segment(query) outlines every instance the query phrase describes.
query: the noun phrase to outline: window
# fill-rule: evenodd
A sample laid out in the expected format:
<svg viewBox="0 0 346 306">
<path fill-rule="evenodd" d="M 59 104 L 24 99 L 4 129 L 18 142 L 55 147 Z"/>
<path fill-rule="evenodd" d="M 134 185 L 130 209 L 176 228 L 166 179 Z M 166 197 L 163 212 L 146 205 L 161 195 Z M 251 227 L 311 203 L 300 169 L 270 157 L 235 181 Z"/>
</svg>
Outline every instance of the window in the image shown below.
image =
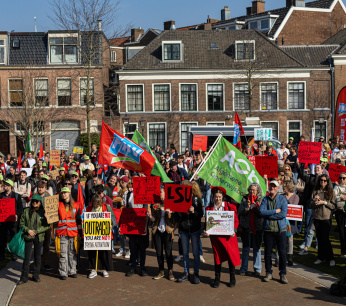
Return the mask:
<svg viewBox="0 0 346 306">
<path fill-rule="evenodd" d="M 172 43 L 170 44 L 167 43 L 163 44 L 163 52 L 164 58 L 163 56 L 164 61 L 177 61 L 181 60 L 181 44 L 179 43 Z"/>
<path fill-rule="evenodd" d="M 210 126 L 225 126 L 225 123 L 223 122 L 209 122 L 205 125 Z"/>
<path fill-rule="evenodd" d="M 72 105 L 71 96 L 71 80 L 69 79 L 58 79 L 57 81 L 58 101 L 58 106 L 70 106 Z"/>
<path fill-rule="evenodd" d="M 229 30 L 236 30 L 237 29 L 236 25 L 231 25 L 233 26 L 229 26 L 228 29 Z"/>
<path fill-rule="evenodd" d="M 248 84 L 234 84 L 234 109 L 237 110 L 249 110 L 250 108 L 249 95 L 249 91 Z"/>
<path fill-rule="evenodd" d="M 0 39 L 0 64 L 5 64 L 5 39 Z"/>
<path fill-rule="evenodd" d="M 154 110 L 157 111 L 169 111 L 170 109 L 170 85 L 166 84 L 154 85 Z"/>
<path fill-rule="evenodd" d="M 50 55 L 50 63 L 53 64 L 67 63 L 68 64 L 78 63 L 77 37 L 50 37 L 49 39 Z"/>
<path fill-rule="evenodd" d="M 137 128 L 137 123 L 131 123 L 126 126 L 124 123 L 124 134 L 127 138 L 132 139 L 133 136 Z"/>
<path fill-rule="evenodd" d="M 261 30 L 265 29 L 269 29 L 270 25 L 270 20 L 268 19 L 264 19 L 266 20 L 261 20 Z"/>
<path fill-rule="evenodd" d="M 23 104 L 23 83 L 22 79 L 9 79 L 9 88 L 10 106 L 17 107 L 21 107 Z"/>
<path fill-rule="evenodd" d="M 44 132 L 44 121 L 34 121 L 33 124 L 33 133 Z"/>
<path fill-rule="evenodd" d="M 188 132 L 188 126 L 197 126 L 197 123 L 181 123 L 181 138 L 180 152 L 184 152 L 185 148 L 188 147 L 188 135 L 187 130 Z"/>
<path fill-rule="evenodd" d="M 208 107 L 208 111 L 222 111 L 223 109 L 223 85 L 221 84 L 208 84 L 207 87 Z"/>
<path fill-rule="evenodd" d="M 86 78 L 82 78 L 81 80 L 80 78 L 80 104 L 82 105 L 86 105 L 87 103 L 87 94 L 88 92 L 87 87 L 88 83 Z M 89 80 L 89 105 L 93 105 L 95 104 L 94 93 L 94 79 L 92 78 L 90 79 Z"/>
<path fill-rule="evenodd" d="M 302 81 L 301 83 L 288 83 L 288 108 L 291 109 L 304 109 L 305 105 L 305 85 Z"/>
<path fill-rule="evenodd" d="M 116 55 L 116 51 L 111 51 L 111 62 L 116 62 L 116 57 L 117 59 Z"/>
<path fill-rule="evenodd" d="M 49 106 L 48 84 L 48 79 L 35 79 L 35 105 L 38 106 Z"/>
<path fill-rule="evenodd" d="M 279 134 L 278 129 L 278 122 L 261 122 L 261 127 L 264 128 L 272 128 L 272 136 L 278 139 Z"/>
<path fill-rule="evenodd" d="M 254 60 L 255 58 L 254 47 L 255 49 L 255 42 L 253 41 L 238 41 L 240 42 L 236 42 L 236 60 Z"/>
<path fill-rule="evenodd" d="M 252 21 L 254 22 L 250 22 L 249 25 L 249 29 L 257 29 L 257 21 Z"/>
<path fill-rule="evenodd" d="M 299 143 L 301 134 L 301 121 L 288 121 L 288 139 L 291 137 L 295 138 L 294 139 L 294 143 Z"/>
<path fill-rule="evenodd" d="M 15 129 L 16 132 L 21 132 L 25 131 L 24 124 L 23 126 L 22 122 L 16 122 Z"/>
<path fill-rule="evenodd" d="M 261 86 L 261 105 L 263 110 L 270 110 L 277 109 L 277 83 L 262 83 Z"/>
<path fill-rule="evenodd" d="M 149 146 L 151 147 L 155 147 L 158 143 L 162 149 L 165 150 L 166 148 L 166 136 L 165 123 L 157 123 L 153 124 L 149 124 Z"/>
<path fill-rule="evenodd" d="M 322 136 L 326 139 L 327 139 L 327 126 L 326 121 L 322 123 L 318 122 L 320 121 L 316 121 L 314 122 L 315 126 L 315 139 L 319 140 Z"/>
<path fill-rule="evenodd" d="M 143 111 L 143 85 L 127 85 L 127 103 L 128 111 L 130 112 Z"/>
<path fill-rule="evenodd" d="M 181 111 L 197 111 L 197 85 L 195 84 L 181 84 Z"/>
<path fill-rule="evenodd" d="M 17 39 L 13 40 L 12 48 L 13 47 L 15 49 L 19 49 L 20 47 L 20 40 L 18 39 Z"/>
</svg>

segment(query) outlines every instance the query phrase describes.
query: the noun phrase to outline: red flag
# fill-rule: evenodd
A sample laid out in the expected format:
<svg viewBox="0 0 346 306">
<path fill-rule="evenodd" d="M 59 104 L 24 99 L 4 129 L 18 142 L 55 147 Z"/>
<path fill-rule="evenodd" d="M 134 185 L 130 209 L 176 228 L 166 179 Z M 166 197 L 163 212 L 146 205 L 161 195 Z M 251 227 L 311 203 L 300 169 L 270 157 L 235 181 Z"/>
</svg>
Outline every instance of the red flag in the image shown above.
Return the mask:
<svg viewBox="0 0 346 306">
<path fill-rule="evenodd" d="M 344 87 L 340 92 L 338 96 L 336 109 L 335 112 L 335 126 L 334 137 L 339 136 L 341 141 L 345 141 L 345 134 L 346 130 L 345 126 L 346 116 L 346 87 Z"/>
<path fill-rule="evenodd" d="M 234 130 L 234 134 L 233 145 L 240 148 L 241 146 L 241 141 L 240 137 L 245 134 L 240 120 L 238 115 L 236 111 L 235 114 L 235 119 Z"/>
<path fill-rule="evenodd" d="M 19 149 L 18 161 L 17 165 L 17 169 L 15 170 L 20 171 L 21 171 L 22 167 L 21 156 L 21 152 Z"/>
<path fill-rule="evenodd" d="M 43 150 L 42 141 L 41 143 L 39 155 L 39 159 L 44 159 L 44 154 Z"/>
<path fill-rule="evenodd" d="M 82 214 L 85 206 L 83 194 L 82 190 L 81 185 L 82 184 L 78 183 L 78 188 L 77 201 L 80 205 L 80 211 Z"/>
<path fill-rule="evenodd" d="M 99 158 L 98 162 L 99 164 L 112 166 L 130 170 L 131 171 L 142 172 L 149 176 L 155 163 L 155 158 L 149 153 L 141 147 L 131 140 L 112 129 L 106 124 L 102 122 L 102 128 L 99 153 Z"/>
</svg>

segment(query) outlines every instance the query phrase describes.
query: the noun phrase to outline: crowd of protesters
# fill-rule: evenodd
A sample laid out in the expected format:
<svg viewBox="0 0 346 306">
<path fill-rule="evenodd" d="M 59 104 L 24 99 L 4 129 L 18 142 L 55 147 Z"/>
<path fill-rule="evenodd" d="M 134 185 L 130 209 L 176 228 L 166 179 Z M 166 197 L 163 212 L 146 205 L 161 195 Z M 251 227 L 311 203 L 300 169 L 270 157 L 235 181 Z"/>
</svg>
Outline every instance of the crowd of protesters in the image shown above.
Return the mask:
<svg viewBox="0 0 346 306">
<path fill-rule="evenodd" d="M 44 159 L 35 158 L 30 151 L 21 162 L 22 168 L 32 168 L 31 176 L 27 176 L 27 170 L 17 171 L 17 160 L 9 154 L 6 159 L 0 157 L 0 199 L 14 198 L 16 205 L 16 221 L 0 223 L 0 260 L 4 259 L 6 243 L 22 226 L 26 242 L 24 263 L 20 284 L 28 282 L 29 269 L 33 271 L 33 281 L 39 281 L 40 268 L 49 271 L 50 245 L 53 239 L 59 260 L 59 274 L 63 281 L 68 277 L 77 278 L 78 253 L 82 248 L 79 241 L 83 234 L 78 193 L 80 187 L 87 212 L 112 211 L 112 234 L 113 246 L 111 251 L 102 251 L 99 255 L 104 277 L 109 277 L 108 271 L 113 271 L 112 255 L 129 259 L 129 269 L 125 275 L 129 277 L 137 273 L 142 276 L 148 276 L 145 264 L 150 231 L 157 256 L 158 274 L 153 278 L 157 280 L 165 277 L 163 252 L 165 252 L 168 269 L 167 279 L 181 283 L 189 280 L 194 284 L 200 283 L 199 273 L 200 263 L 204 262 L 201 235 L 209 236 L 203 229 L 202 218 L 208 210 L 235 211 L 235 234 L 231 236 L 210 236 L 214 255 L 215 279 L 211 285 L 216 288 L 220 285 L 221 263 L 228 260 L 231 287 L 236 286 L 235 267 L 240 266 L 240 276 L 248 275 L 250 247 L 253 251 L 253 274 L 259 278 L 262 274 L 261 247 L 264 242 L 265 274 L 263 281 L 268 282 L 273 278 L 272 263 L 279 268 L 280 281 L 287 285 L 286 266 L 293 265 L 293 236 L 302 232 L 304 238 L 299 256 L 308 254 L 316 232 L 316 246 L 318 253 L 315 264 L 326 262 L 332 267 L 336 264 L 330 240 L 332 217 L 336 219 L 340 237 L 341 257 L 346 259 L 346 229 L 345 225 L 346 173 L 340 173 L 339 183 L 332 183 L 328 175 L 329 163 L 345 164 L 346 154 L 344 142 L 337 138 L 328 142 L 323 138 L 316 140 L 323 143 L 320 164 L 299 164 L 299 143 L 295 144 L 293 137 L 275 149 L 271 142 L 257 141 L 238 149 L 247 157 L 258 155 L 278 156 L 278 177 L 270 180 L 263 176 L 267 183 L 266 194 L 256 182 L 250 185 L 241 202 L 237 203 L 227 195 L 224 188 L 211 185 L 206 181 L 194 175 L 207 153 L 200 151 L 190 152 L 188 148 L 179 155 L 173 146 L 165 152 L 159 145 L 151 149 L 167 175 L 175 184 L 192 185 L 193 201 L 188 213 L 174 213 L 164 208 L 164 188 L 161 184 L 161 202 L 147 210 L 148 228 L 145 235 L 119 235 L 119 222 L 113 214 L 113 210 L 120 210 L 125 207 L 146 209 L 147 205 L 134 205 L 133 197 L 132 178 L 144 174 L 105 165 L 97 165 L 98 155 L 97 146 L 93 144 L 90 156 L 84 154 L 78 157 L 73 154 L 66 155 L 62 152 L 59 167 L 51 166 L 49 152 L 45 153 Z M 44 205 L 45 197 L 59 194 L 59 221 L 54 227 L 47 225 L 44 215 Z M 302 222 L 291 222 L 286 219 L 288 204 L 299 204 L 304 206 L 304 218 Z M 90 278 L 96 277 L 95 262 L 95 251 L 88 251 Z M 173 273 L 174 262 L 184 262 L 184 274 L 176 279 Z M 178 234 L 179 255 L 174 259 L 172 253 L 174 233 L 177 228 Z M 193 272 L 190 276 L 190 240 L 194 259 Z M 35 265 L 30 269 L 29 263 L 33 248 Z M 237 238 L 242 238 L 242 251 L 240 256 Z M 59 174 L 53 177 L 52 170 L 59 170 Z M 16 256 L 12 254 L 12 259 L 16 261 Z M 118 242 L 121 247 L 116 251 Z"/>
</svg>

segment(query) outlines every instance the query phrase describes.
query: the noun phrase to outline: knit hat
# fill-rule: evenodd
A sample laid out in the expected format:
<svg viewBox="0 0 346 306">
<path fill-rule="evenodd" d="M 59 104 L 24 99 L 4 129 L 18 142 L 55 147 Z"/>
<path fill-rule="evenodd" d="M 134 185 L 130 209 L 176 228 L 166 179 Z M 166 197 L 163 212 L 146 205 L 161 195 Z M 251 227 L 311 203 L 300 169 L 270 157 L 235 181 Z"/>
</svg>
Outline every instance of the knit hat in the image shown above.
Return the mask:
<svg viewBox="0 0 346 306">
<path fill-rule="evenodd" d="M 65 193 L 70 193 L 71 192 L 69 188 L 67 187 L 63 187 L 60 192 L 62 193 L 67 192 Z"/>
</svg>

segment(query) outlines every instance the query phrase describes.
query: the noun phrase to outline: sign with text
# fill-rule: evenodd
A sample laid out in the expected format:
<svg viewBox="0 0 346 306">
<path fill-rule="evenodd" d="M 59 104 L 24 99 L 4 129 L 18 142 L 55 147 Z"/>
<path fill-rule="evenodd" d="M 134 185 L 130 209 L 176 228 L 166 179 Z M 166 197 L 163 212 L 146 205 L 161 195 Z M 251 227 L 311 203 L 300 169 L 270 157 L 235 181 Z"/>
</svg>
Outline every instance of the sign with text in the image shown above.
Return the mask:
<svg viewBox="0 0 346 306">
<path fill-rule="evenodd" d="M 169 209 L 173 212 L 178 212 L 187 213 L 189 209 L 192 205 L 192 186 L 173 184 L 165 184 L 165 204 L 164 202 L 165 209 Z"/>
<path fill-rule="evenodd" d="M 111 250 L 111 233 L 112 235 L 111 226 L 111 212 L 84 212 L 84 250 Z"/>
<path fill-rule="evenodd" d="M 28 177 L 31 176 L 32 172 L 33 169 L 31 168 L 22 168 L 21 170 L 26 172 Z"/>
<path fill-rule="evenodd" d="M 200 148 L 202 151 L 206 151 L 207 150 L 207 146 L 208 136 L 197 135 L 193 135 L 193 145 L 192 150 L 196 150 L 197 152 Z"/>
<path fill-rule="evenodd" d="M 69 140 L 63 139 L 56 139 L 55 145 L 55 149 L 58 150 L 69 150 Z"/>
<path fill-rule="evenodd" d="M 60 165 L 60 150 L 51 150 L 50 153 L 50 166 L 54 166 L 59 167 Z"/>
<path fill-rule="evenodd" d="M 140 208 L 136 209 L 130 208 L 123 208 L 121 213 L 120 222 L 120 234 L 123 234 L 128 235 L 134 234 L 138 235 L 145 234 L 146 230 L 146 223 L 147 217 L 146 213 L 147 209 L 145 208 Z"/>
<path fill-rule="evenodd" d="M 210 235 L 233 235 L 234 233 L 234 211 L 207 211 L 206 214 L 206 232 Z"/>
<path fill-rule="evenodd" d="M 261 176 L 267 175 L 268 178 L 274 178 L 278 177 L 278 166 L 277 157 L 275 156 L 261 156 L 257 155 L 259 156 L 255 156 L 255 164 L 256 169 Z"/>
<path fill-rule="evenodd" d="M 150 204 L 159 203 L 160 201 L 160 177 L 156 176 L 149 176 L 147 177 L 133 177 L 133 186 L 134 204 Z"/>
<path fill-rule="evenodd" d="M 248 156 L 248 159 L 255 168 L 256 168 L 256 156 Z"/>
<path fill-rule="evenodd" d="M 76 154 L 83 154 L 84 147 L 74 147 L 73 149 L 73 153 Z"/>
<path fill-rule="evenodd" d="M 15 221 L 16 210 L 15 207 L 15 199 L 11 199 L 13 198 L 9 199 L 1 199 L 0 202 L 0 223 L 2 222 L 6 222 Z"/>
<path fill-rule="evenodd" d="M 298 205 L 288 204 L 288 210 L 286 218 L 289 220 L 296 221 L 302 221 L 303 219 L 303 207 L 302 205 Z"/>
<path fill-rule="evenodd" d="M 334 183 L 339 181 L 339 177 L 342 172 L 346 172 L 346 166 L 338 165 L 339 164 L 330 163 L 329 166 L 328 170 L 329 176 L 332 182 Z"/>
<path fill-rule="evenodd" d="M 59 221 L 59 216 L 58 212 L 59 204 L 59 195 L 54 195 L 56 196 L 45 197 L 44 200 L 44 204 L 47 221 L 48 224 L 51 224 Z"/>
<path fill-rule="evenodd" d="M 304 164 L 304 163 L 319 164 L 320 162 L 321 153 L 322 147 L 322 143 L 318 142 L 313 142 L 301 141 L 299 144 L 299 149 L 298 153 L 299 163 Z"/>
<path fill-rule="evenodd" d="M 55 180 L 57 176 L 58 178 L 59 174 L 59 170 L 53 170 L 49 172 L 49 174 L 53 180 Z"/>
<path fill-rule="evenodd" d="M 260 140 L 264 141 L 272 139 L 272 128 L 255 128 L 254 131 L 254 137 L 255 141 Z"/>
</svg>

